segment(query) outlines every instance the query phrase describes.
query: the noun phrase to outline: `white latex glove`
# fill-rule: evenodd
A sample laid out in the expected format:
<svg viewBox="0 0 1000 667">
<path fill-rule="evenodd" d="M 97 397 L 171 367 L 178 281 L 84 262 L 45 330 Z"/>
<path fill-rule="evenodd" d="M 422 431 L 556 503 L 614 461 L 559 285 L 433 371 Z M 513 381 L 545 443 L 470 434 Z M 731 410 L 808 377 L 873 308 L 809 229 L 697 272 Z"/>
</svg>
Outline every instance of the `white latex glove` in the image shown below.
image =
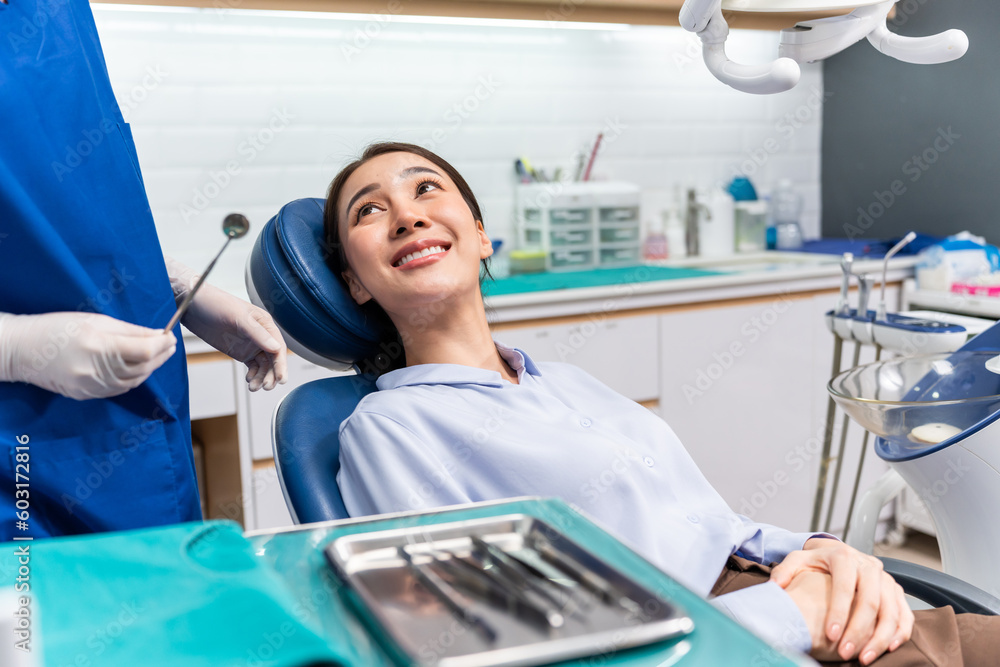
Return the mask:
<svg viewBox="0 0 1000 667">
<path fill-rule="evenodd" d="M 16 315 L 0 312 L 0 381 L 30 383 L 56 393 L 78 400 L 109 397 L 122 394 L 141 384 L 175 352 L 176 340 L 174 334 L 135 325 L 100 314 L 79 312 L 57 312 L 38 315 Z"/>
<path fill-rule="evenodd" d="M 246 377 L 250 391 L 269 390 L 287 381 L 286 347 L 277 326 L 268 312 L 207 283 L 199 290 L 181 321 L 193 333 L 216 349 L 245 364 L 248 369 Z M 165 260 L 176 301 L 180 303 L 200 277 L 193 270 L 167 256 Z"/>
</svg>

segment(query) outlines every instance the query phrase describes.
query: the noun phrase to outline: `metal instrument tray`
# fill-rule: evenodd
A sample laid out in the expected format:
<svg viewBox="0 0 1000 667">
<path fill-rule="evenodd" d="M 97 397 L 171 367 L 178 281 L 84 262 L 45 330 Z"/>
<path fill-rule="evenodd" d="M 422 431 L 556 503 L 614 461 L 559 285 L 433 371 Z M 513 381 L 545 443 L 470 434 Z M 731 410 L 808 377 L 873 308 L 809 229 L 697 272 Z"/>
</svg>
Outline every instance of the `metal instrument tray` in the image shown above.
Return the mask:
<svg viewBox="0 0 1000 667">
<path fill-rule="evenodd" d="M 440 667 L 478 667 L 544 664 L 583 656 L 609 655 L 631 647 L 678 637 L 693 630 L 693 622 L 683 611 L 596 556 L 547 523 L 523 513 L 502 516 L 348 535 L 333 540 L 326 548 L 326 557 L 342 581 L 350 588 L 359 613 L 393 644 L 390 651 L 403 664 L 436 665 Z M 472 594 L 450 575 L 460 568 L 439 569 L 441 560 L 473 558 L 473 535 L 526 565 L 540 584 L 563 602 L 563 622 L 558 628 L 531 621 L 527 615 Z M 423 582 L 426 578 L 413 571 L 424 565 L 452 586 L 465 608 L 493 630 L 493 637 L 461 616 Z M 406 562 L 397 549 L 403 546 L 415 565 Z"/>
</svg>

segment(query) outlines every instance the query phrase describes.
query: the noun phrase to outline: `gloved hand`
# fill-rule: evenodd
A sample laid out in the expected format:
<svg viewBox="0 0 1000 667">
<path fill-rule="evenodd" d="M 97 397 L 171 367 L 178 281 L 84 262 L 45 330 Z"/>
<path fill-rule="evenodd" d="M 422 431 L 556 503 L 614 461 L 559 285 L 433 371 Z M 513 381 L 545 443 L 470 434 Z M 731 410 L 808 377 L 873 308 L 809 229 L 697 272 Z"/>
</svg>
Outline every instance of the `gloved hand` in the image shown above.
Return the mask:
<svg viewBox="0 0 1000 667">
<path fill-rule="evenodd" d="M 246 377 L 250 391 L 269 390 L 287 381 L 286 348 L 279 330 L 268 312 L 207 283 L 198 291 L 181 321 L 192 332 L 218 350 L 247 365 L 248 371 Z M 193 270 L 167 256 L 165 260 L 176 301 L 179 305 L 200 277 Z"/>
<path fill-rule="evenodd" d="M 174 334 L 135 325 L 100 314 L 79 312 L 55 312 L 38 315 L 16 315 L 0 312 L 0 381 L 26 382 L 77 400 L 108 397 L 122 394 L 142 383 L 175 352 L 176 340 Z"/>
</svg>

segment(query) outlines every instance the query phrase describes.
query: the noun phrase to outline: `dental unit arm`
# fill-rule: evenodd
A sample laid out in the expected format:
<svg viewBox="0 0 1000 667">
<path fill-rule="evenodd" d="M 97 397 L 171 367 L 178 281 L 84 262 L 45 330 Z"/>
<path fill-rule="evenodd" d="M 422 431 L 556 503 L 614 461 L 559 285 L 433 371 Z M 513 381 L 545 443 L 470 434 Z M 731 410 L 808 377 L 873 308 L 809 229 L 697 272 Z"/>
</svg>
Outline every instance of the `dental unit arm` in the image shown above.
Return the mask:
<svg viewBox="0 0 1000 667">
<path fill-rule="evenodd" d="M 703 44 L 703 56 L 709 71 L 722 82 L 740 91 L 755 94 L 773 94 L 789 90 L 797 84 L 801 74 L 799 64 L 822 60 L 839 52 L 866 37 L 878 51 L 902 61 L 915 64 L 932 64 L 948 62 L 961 58 L 968 51 L 969 41 L 963 30 L 951 29 L 936 35 L 916 38 L 897 35 L 887 30 L 886 19 L 895 3 L 890 0 L 877 2 L 856 0 L 863 5 L 846 15 L 800 22 L 793 27 L 781 31 L 779 58 L 770 63 L 758 65 L 739 64 L 729 59 L 724 49 L 729 33 L 729 26 L 723 14 L 723 0 L 685 0 L 679 15 L 681 26 L 699 36 Z M 727 0 L 727 9 L 755 10 L 753 0 Z M 809 2 L 803 1 L 797 9 L 810 10 Z M 818 2 L 818 10 L 830 2 Z M 766 0 L 757 0 L 757 5 L 766 4 Z M 767 11 L 764 7 L 757 6 L 758 11 Z"/>
</svg>

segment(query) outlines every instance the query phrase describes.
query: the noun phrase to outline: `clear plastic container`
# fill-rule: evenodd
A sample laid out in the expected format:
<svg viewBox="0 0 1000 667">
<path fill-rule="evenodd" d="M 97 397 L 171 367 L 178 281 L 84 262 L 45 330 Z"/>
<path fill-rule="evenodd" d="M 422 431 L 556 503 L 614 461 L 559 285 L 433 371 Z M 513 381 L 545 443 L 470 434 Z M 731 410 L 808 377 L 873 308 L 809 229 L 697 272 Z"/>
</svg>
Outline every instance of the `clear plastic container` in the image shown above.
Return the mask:
<svg viewBox="0 0 1000 667">
<path fill-rule="evenodd" d="M 792 250 L 800 248 L 803 243 L 800 221 L 802 206 L 802 198 L 790 180 L 784 179 L 779 182 L 771 198 L 772 214 L 775 230 L 775 247 L 780 250 Z"/>
</svg>

